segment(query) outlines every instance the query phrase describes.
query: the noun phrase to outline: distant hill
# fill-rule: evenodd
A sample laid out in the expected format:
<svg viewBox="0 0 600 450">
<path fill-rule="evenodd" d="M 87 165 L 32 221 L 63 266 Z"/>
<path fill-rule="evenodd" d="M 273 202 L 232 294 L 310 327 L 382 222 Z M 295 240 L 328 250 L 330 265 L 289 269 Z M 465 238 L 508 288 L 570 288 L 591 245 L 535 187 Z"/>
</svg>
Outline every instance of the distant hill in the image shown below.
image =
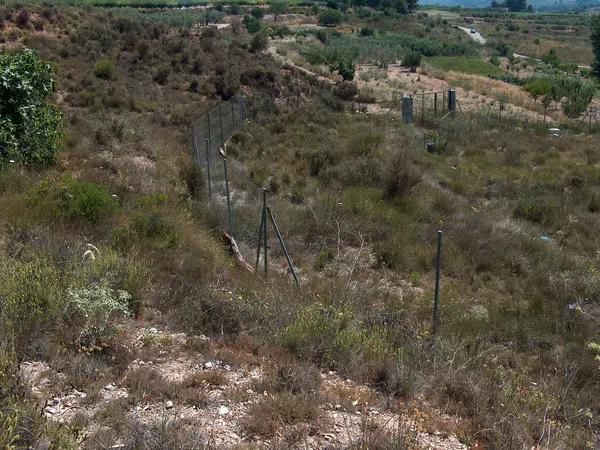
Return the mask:
<svg viewBox="0 0 600 450">
<path fill-rule="evenodd" d="M 600 8 L 600 0 L 532 0 L 531 2 L 536 11 L 584 11 L 590 9 L 595 9 Z M 490 6 L 491 1 L 483 0 L 420 0 L 420 4 L 425 5 L 458 6 L 465 8 L 484 8 Z"/>
</svg>

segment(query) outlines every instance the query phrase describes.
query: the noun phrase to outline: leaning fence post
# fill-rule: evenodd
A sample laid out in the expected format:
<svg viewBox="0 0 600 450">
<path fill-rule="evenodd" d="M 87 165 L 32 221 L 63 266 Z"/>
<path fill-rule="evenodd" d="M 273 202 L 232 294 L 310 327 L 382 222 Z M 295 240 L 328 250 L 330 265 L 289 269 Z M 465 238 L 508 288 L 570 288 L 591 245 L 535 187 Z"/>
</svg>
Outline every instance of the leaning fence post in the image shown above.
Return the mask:
<svg viewBox="0 0 600 450">
<path fill-rule="evenodd" d="M 413 97 L 408 96 L 404 96 L 402 100 L 402 114 L 403 122 L 406 123 L 412 123 L 413 117 Z"/>
<path fill-rule="evenodd" d="M 450 112 L 455 113 L 456 111 L 456 92 L 453 88 L 448 91 L 448 108 Z"/>
<path fill-rule="evenodd" d="M 436 265 L 435 292 L 434 293 L 433 318 L 432 323 L 433 334 L 436 334 L 438 329 L 439 323 L 439 294 L 440 288 L 441 266 L 442 237 L 442 231 L 440 230 L 437 235 L 437 242 Z"/>
<path fill-rule="evenodd" d="M 301 287 L 287 249 L 279 229 L 275 219 L 269 207 L 267 207 L 268 214 L 273 225 L 278 239 L 287 261 L 289 267 L 293 277 L 299 289 L 301 290 Z"/>
<path fill-rule="evenodd" d="M 226 195 L 228 215 L 228 232 L 230 236 L 233 236 L 233 230 L 232 219 L 230 199 L 230 195 L 228 179 L 227 160 L 224 152 L 221 153 L 223 159 L 224 171 L 225 181 Z"/>
<path fill-rule="evenodd" d="M 195 123 L 192 123 L 192 142 L 193 158 L 195 163 L 199 164 L 201 162 L 200 161 L 197 142 L 196 129 Z"/>
<path fill-rule="evenodd" d="M 224 144 L 224 137 L 223 124 L 222 107 L 222 103 L 219 103 L 219 112 L 220 126 L 221 142 L 221 146 L 225 145 Z"/>
<path fill-rule="evenodd" d="M 211 177 L 211 157 L 210 138 L 207 137 L 205 140 L 206 142 L 206 152 L 207 168 L 207 172 L 208 192 L 209 199 L 210 201 L 212 196 Z"/>
</svg>

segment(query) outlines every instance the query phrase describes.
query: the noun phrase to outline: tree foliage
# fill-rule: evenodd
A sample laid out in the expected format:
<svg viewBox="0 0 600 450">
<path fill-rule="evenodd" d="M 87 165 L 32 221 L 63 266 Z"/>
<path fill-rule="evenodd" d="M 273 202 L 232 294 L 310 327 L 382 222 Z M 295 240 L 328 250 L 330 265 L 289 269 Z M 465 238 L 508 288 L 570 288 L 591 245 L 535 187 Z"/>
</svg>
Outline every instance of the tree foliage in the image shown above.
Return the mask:
<svg viewBox="0 0 600 450">
<path fill-rule="evenodd" d="M 592 16 L 591 23 L 591 38 L 593 50 L 595 56 L 595 60 L 592 69 L 594 75 L 598 78 L 600 78 L 600 14 Z"/>
<path fill-rule="evenodd" d="M 56 88 L 51 65 L 42 62 L 35 51 L 28 49 L 15 53 L 0 53 L 0 164 L 5 164 L 11 160 L 26 165 L 47 165 L 53 163 L 62 141 L 62 117 L 57 108 L 46 101 Z"/>
</svg>

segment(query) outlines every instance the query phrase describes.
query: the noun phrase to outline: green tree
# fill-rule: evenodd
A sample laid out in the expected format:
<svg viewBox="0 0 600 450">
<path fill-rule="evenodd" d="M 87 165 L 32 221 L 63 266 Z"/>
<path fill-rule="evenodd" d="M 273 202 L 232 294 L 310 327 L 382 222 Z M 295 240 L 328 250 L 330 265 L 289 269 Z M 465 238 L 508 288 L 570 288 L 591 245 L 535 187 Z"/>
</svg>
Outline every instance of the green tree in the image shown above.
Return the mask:
<svg viewBox="0 0 600 450">
<path fill-rule="evenodd" d="M 402 67 L 408 67 L 412 73 L 416 72 L 417 67 L 419 67 L 421 62 L 421 53 L 413 51 L 408 51 L 403 57 L 401 62 Z"/>
<path fill-rule="evenodd" d="M 592 16 L 591 23 L 591 39 L 593 50 L 595 56 L 595 60 L 592 67 L 593 74 L 598 78 L 600 78 L 600 14 Z"/>
<path fill-rule="evenodd" d="M 42 62 L 36 52 L 28 48 L 16 53 L 3 52 L 0 56 L 0 166 L 12 160 L 25 165 L 47 165 L 53 163 L 62 142 L 62 118 L 58 109 L 46 101 L 55 89 L 52 66 Z"/>
<path fill-rule="evenodd" d="M 342 22 L 343 16 L 339 11 L 328 8 L 319 14 L 318 20 L 321 26 L 333 26 L 338 25 Z"/>
<path fill-rule="evenodd" d="M 353 81 L 355 74 L 355 66 L 354 62 L 350 59 L 346 58 L 339 58 L 331 64 L 330 69 L 331 72 L 337 71 L 340 75 L 346 81 Z"/>
</svg>

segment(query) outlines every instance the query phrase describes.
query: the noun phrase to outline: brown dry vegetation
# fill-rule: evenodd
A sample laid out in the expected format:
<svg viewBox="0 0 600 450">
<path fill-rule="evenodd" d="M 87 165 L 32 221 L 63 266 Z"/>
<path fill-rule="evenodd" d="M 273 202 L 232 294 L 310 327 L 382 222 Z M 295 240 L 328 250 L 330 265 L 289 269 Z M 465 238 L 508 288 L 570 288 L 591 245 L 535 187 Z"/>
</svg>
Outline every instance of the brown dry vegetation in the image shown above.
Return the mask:
<svg viewBox="0 0 600 450">
<path fill-rule="evenodd" d="M 48 34 L 25 30 L 18 45 L 28 44 L 56 64 L 59 90 L 55 100 L 65 114 L 66 144 L 57 166 L 43 170 L 6 169 L 0 177 L 2 297 L 12 298 L 26 286 L 27 295 L 59 302 L 67 288 L 102 280 L 131 294 L 133 318 L 122 318 L 107 348 L 81 352 L 79 322 L 51 308 L 16 335 L 14 349 L 2 349 L 0 364 L 13 372 L 15 359 L 42 360 L 67 378 L 60 382 L 86 391 L 92 404 L 108 381 L 127 389 L 130 397 L 106 403 L 93 417 L 103 425 L 82 444 L 90 448 L 113 445 L 122 436 L 130 448 L 181 448 L 212 445 L 190 418 L 147 423 L 131 417 L 134 408 L 169 400 L 201 412 L 213 390 L 225 391 L 229 380 L 221 369 L 191 373 L 175 383 L 156 367 L 135 365 L 140 358 L 163 364 L 176 363 L 181 351 L 201 365 L 204 354 L 241 369 L 261 367 L 264 373 L 251 387 L 267 393 L 253 399 L 241 424 L 248 440 L 283 439 L 282 447 L 301 446 L 318 427 L 329 402 L 356 413 L 373 405 L 398 415 L 409 405 L 441 410 L 447 427 L 466 444 L 490 448 L 561 447 L 583 448 L 598 445 L 598 362 L 588 345 L 598 337 L 598 250 L 600 198 L 600 158 L 594 136 L 572 133 L 559 138 L 512 122 L 489 123 L 474 114 L 471 121 L 449 119 L 428 130 L 402 124 L 397 116 L 357 114 L 326 87 L 280 69 L 270 56 L 250 51 L 248 33 L 188 30 L 103 11 L 65 8 L 57 11 L 43 25 Z M 235 205 L 236 237 L 250 261 L 258 227 L 255 195 L 261 186 L 269 186 L 269 200 L 300 273 L 302 292 L 291 283 L 274 240 L 270 240 L 271 271 L 267 282 L 236 267 L 221 242 L 223 203 L 207 204 L 201 175 L 190 173 L 189 125 L 213 104 L 241 89 L 247 92 L 252 122 L 239 129 L 227 147 L 236 175 L 232 190 L 247 195 Z M 12 426 L 0 438 L 11 439 L 18 428 L 20 447 L 49 442 L 57 448 L 78 446 L 79 432 L 89 426 L 82 417 L 62 427 L 45 423 L 11 377 L 2 377 L 0 418 Z M 65 176 L 92 183 L 116 200 L 93 217 L 63 213 L 51 194 L 69 184 Z M 412 432 L 395 423 L 392 432 L 365 419 L 356 448 L 403 448 Z M 444 230 L 444 243 L 440 333 L 430 336 L 436 230 Z M 133 338 L 136 320 L 195 335 L 180 350 L 173 338 Z M 323 386 L 322 374 L 331 371 L 368 386 L 370 390 Z M 423 150 L 423 131 L 437 134 L 438 154 Z M 100 248 L 101 256 L 89 264 L 81 262 L 89 242 Z M 245 385 L 227 392 L 233 398 L 250 397 Z"/>
</svg>

